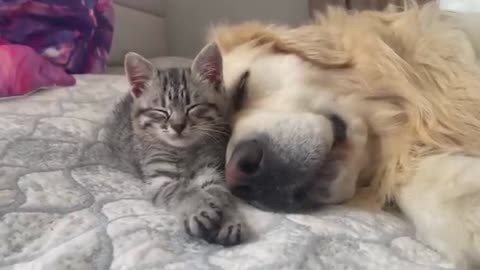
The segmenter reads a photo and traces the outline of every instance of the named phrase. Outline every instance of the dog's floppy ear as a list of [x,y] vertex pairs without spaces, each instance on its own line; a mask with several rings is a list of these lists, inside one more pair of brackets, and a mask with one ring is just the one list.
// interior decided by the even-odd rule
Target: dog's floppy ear
[[273,46],[276,50],[288,53],[294,53],[304,59],[327,68],[336,68],[349,66],[351,63],[351,57],[347,51],[346,51],[340,35],[320,25],[310,25],[295,29],[290,29],[278,32],[277,36],[277,40]]
[[126,75],[131,86],[131,93],[134,98],[140,97],[144,92],[146,88],[146,84],[154,78],[155,74],[155,69],[153,65],[145,58],[138,54],[133,52],[130,52],[125,55],[124,63]]
[[209,43],[201,50],[195,58],[191,66],[192,74],[197,77],[200,81],[205,82],[213,86],[217,89],[222,83],[222,70],[223,66],[221,53],[216,43]]
[[345,49],[341,39],[341,35],[321,25],[316,24],[294,28],[285,27],[273,25],[267,25],[256,22],[250,22],[231,26],[221,25],[210,30],[210,39],[215,41],[222,50],[227,52],[240,45],[248,43],[254,46],[259,46],[268,45],[273,50],[277,52],[295,54],[305,60],[327,68],[331,68],[348,66],[351,62],[351,57]]

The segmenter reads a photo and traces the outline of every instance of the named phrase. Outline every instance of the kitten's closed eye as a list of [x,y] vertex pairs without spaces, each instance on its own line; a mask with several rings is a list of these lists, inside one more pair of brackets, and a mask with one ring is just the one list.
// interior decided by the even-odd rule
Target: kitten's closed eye
[[144,113],[145,115],[146,116],[156,121],[164,121],[168,119],[169,118],[169,114],[166,111],[158,109],[150,109]]
[[187,114],[192,117],[197,118],[206,119],[204,120],[210,121],[214,119],[216,114],[217,110],[216,106],[212,104],[197,104],[190,106],[187,110]]

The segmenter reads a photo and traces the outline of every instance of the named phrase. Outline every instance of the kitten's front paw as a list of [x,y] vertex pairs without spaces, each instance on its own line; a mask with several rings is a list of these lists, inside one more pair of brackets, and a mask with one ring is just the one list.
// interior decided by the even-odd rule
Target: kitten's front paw
[[202,238],[210,242],[212,241],[212,236],[216,234],[223,218],[223,212],[220,207],[211,202],[206,206],[198,208],[193,214],[186,216],[183,222],[186,232],[190,235],[196,237]]
[[220,228],[215,236],[215,242],[222,245],[227,246],[237,245],[245,240],[247,232],[247,228],[245,224],[242,220],[238,213],[234,213],[239,216],[232,215],[226,217]]
[[193,214],[187,215],[183,221],[186,232],[192,236],[204,239],[208,242],[228,246],[239,244],[246,238],[246,227],[242,220],[243,219],[236,209],[232,208],[223,209],[214,203],[210,202],[203,207],[198,208]]

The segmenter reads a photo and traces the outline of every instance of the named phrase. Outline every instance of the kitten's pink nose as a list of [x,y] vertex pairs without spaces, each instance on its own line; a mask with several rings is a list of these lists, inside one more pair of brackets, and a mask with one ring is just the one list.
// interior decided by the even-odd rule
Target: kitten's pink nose
[[185,128],[186,127],[186,123],[184,122],[180,122],[182,123],[173,123],[171,124],[171,128],[178,134],[180,135]]

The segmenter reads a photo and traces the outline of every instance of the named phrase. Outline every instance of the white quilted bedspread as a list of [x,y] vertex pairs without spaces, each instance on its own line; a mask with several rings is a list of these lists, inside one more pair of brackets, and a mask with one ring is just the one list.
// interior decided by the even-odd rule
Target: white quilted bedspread
[[102,141],[102,123],[117,99],[126,92],[126,82],[122,76],[86,75],[78,77],[78,84],[74,87],[41,91],[25,98],[0,101],[0,270],[13,269],[23,270],[30,269],[189,269],[253,269],[386,269],[390,270],[439,269],[450,269],[451,265],[434,252],[414,239],[411,225],[390,214],[373,214],[340,207],[322,209],[311,215],[284,215],[268,213],[245,207],[246,215],[255,233],[255,237],[244,244],[229,249],[188,238],[167,212],[151,205],[141,181],[118,169],[107,156]]

